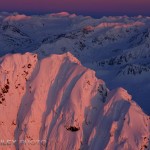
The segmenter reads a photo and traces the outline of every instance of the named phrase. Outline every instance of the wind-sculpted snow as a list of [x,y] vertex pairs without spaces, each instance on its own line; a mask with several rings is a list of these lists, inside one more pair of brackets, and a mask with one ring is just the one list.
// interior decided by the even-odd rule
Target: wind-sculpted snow
[[[95,72],[81,65],[80,61],[71,54],[67,53],[60,55],[51,55],[39,60],[37,54],[27,53],[22,55],[20,54],[6,55],[0,59],[0,132],[0,139],[6,141],[7,139],[15,141],[9,145],[0,145],[0,149],[23,150],[23,149],[38,150],[74,150],[78,149],[89,150],[134,150],[142,150],[150,148],[149,142],[150,134],[150,119],[132,99],[132,97],[123,88],[119,88],[109,91],[103,81],[95,77]],[[39,139],[40,144],[36,142]]]
[[52,54],[62,54],[70,51],[74,56],[78,58],[83,65],[94,70],[98,78],[102,78],[108,85],[111,89],[116,88],[119,86],[123,87],[129,91],[133,96],[133,97],[143,109],[146,113],[150,114],[150,108],[149,110],[150,103],[149,99],[150,95],[149,93],[150,85],[150,37],[150,17],[138,16],[134,17],[120,16],[112,17],[114,16],[107,17],[103,17],[99,19],[95,19],[89,16],[79,16],[65,12],[42,15],[35,15],[31,16],[15,13],[8,13],[4,12],[0,14],[0,55],[2,56],[8,53],[16,53],[33,52],[38,54],[41,59]]

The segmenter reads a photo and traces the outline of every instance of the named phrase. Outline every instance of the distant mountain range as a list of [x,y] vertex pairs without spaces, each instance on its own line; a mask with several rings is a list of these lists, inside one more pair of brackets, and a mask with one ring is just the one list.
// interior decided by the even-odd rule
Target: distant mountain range
[[83,65],[96,71],[96,76],[99,78],[103,78],[110,89],[116,88],[119,86],[123,87],[129,91],[133,96],[133,97],[144,110],[146,113],[150,114],[149,106],[150,106],[149,94],[150,84],[150,36],[150,17],[145,17],[141,16],[133,17],[122,16],[114,17],[103,17],[99,19],[95,19],[91,17],[78,16],[74,14],[70,14],[66,12],[55,14],[50,14],[38,16],[36,15],[32,16],[28,16],[15,13],[8,13],[0,13],[0,52],[1,56],[8,53],[15,53],[34,52],[38,54],[40,58],[54,54],[62,54],[69,51],[80,60]]
[[[134,17],[121,16],[115,17],[103,17],[99,19],[95,19],[88,16],[79,16],[65,12],[53,14],[27,16],[15,13],[6,13],[0,13],[0,113],[0,149],[23,150],[146,150],[150,149],[150,109],[150,47],[150,17],[144,17],[140,16]],[[45,143],[34,143],[38,141]],[[26,141],[28,143],[19,143]],[[10,140],[8,145],[7,140]]]

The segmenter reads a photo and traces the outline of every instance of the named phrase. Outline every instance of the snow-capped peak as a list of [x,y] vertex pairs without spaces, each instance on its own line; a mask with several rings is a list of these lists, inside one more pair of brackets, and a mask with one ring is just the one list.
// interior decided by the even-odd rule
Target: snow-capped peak
[[[150,118],[131,100],[131,96],[123,88],[119,88],[116,90],[109,91],[103,81],[95,77],[95,72],[87,68],[82,66],[80,62],[70,53],[59,55],[54,54],[39,60],[38,59],[36,54],[27,53],[22,55],[20,54],[8,55],[2,58],[0,70],[0,131],[1,129],[0,139],[5,140],[9,139],[16,140],[15,144],[8,145],[8,148],[12,150],[19,149],[44,149],[50,149],[54,150],[67,149],[105,149],[109,150],[116,149],[120,150],[125,149],[131,149],[138,150],[145,147],[149,148],[149,140]],[[38,144],[20,144],[20,140],[33,141],[37,140],[46,142]]]

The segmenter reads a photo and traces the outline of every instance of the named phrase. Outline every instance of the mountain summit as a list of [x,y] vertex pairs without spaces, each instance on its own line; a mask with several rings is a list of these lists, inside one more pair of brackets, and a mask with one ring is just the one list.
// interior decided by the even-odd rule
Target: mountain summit
[[[13,150],[17,149],[44,150],[77,150],[81,149],[86,150],[133,150],[145,150],[150,148],[150,119],[132,99],[132,98],[125,89],[121,88],[115,89],[110,91],[102,80],[95,78],[95,71],[82,66],[79,60],[74,57],[71,53],[65,53],[61,55],[56,55],[54,54],[41,59],[38,58],[37,54],[29,53],[23,54],[10,54],[5,56],[0,59],[0,132],[0,139],[5,142],[8,140],[14,140],[14,142],[7,146],[7,148]],[[6,145],[0,145],[0,149],[5,149]],[[36,139],[40,141],[40,143],[35,143]]]

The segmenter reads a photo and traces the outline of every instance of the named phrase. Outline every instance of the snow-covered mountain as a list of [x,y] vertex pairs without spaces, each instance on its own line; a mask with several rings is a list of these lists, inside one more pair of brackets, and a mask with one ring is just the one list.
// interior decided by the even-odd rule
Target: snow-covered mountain
[[74,56],[78,58],[83,65],[96,71],[96,76],[104,80],[110,89],[116,88],[119,86],[123,87],[128,90],[139,105],[143,108],[146,113],[150,114],[149,106],[150,106],[149,92],[150,88],[150,17],[136,16],[138,17],[117,16],[119,17],[103,17],[99,19],[95,19],[91,17],[78,16],[74,14],[70,14],[66,12],[56,14],[38,15],[28,16],[16,13],[8,13],[0,13],[0,52],[1,56],[8,53],[15,53],[34,52],[38,54],[40,58],[42,58],[51,54],[62,54],[70,51]]
[[[96,78],[95,71],[82,66],[79,60],[75,58],[70,52],[59,55],[53,54],[44,58],[38,58],[37,54],[30,53],[20,54],[9,54],[0,58],[0,136],[1,142],[0,149],[3,150],[7,149],[16,150],[75,150],[134,150],[143,150],[150,149],[150,117],[145,114],[142,110],[132,99],[125,89],[119,88],[113,90],[109,90],[103,81]],[[12,141],[7,142],[8,139]]]

